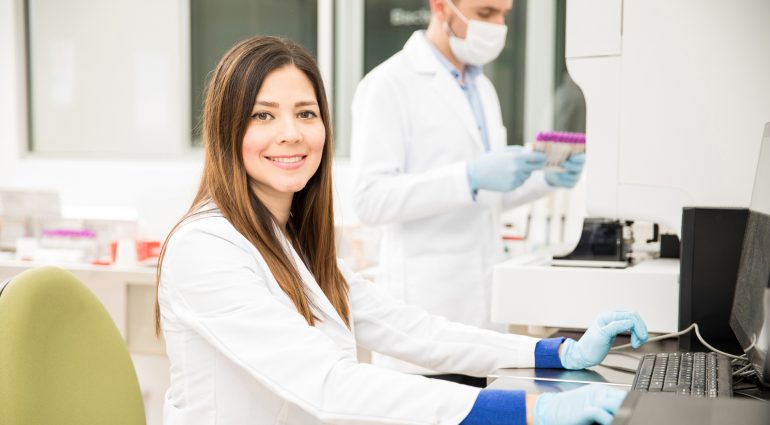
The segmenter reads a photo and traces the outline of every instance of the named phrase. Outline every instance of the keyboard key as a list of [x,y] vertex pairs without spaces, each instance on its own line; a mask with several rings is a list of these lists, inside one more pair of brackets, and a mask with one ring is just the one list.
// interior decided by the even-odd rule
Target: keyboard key
[[675,381],[665,381],[662,390],[662,392],[676,392],[678,388],[678,383]]

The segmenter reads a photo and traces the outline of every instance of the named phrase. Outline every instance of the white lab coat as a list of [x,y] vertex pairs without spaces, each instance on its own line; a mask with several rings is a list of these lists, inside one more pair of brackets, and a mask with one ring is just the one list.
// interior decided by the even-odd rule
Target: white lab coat
[[[458,84],[436,57],[422,31],[413,34],[402,50],[370,72],[359,85],[353,100],[352,161],[354,168],[354,206],[360,220],[367,225],[384,225],[377,281],[398,298],[455,321],[498,330],[490,321],[492,266],[504,258],[499,219],[501,211],[536,199],[551,191],[542,172],[536,172],[517,190],[505,194],[481,191],[473,200],[466,173],[466,163],[484,153],[482,138],[469,103]],[[506,145],[506,130],[502,122],[499,101],[493,85],[483,74],[475,79],[483,106],[491,149],[499,149]],[[399,369],[424,373],[428,371],[401,364]]]
[[259,251],[217,212],[191,220],[180,227],[170,239],[162,271],[159,293],[162,326],[171,367],[171,385],[165,397],[164,425],[327,424],[457,424],[468,414],[480,390],[453,383],[409,375],[356,362],[356,345],[377,350],[435,369],[481,376],[501,367],[533,367],[536,338],[501,334],[452,323],[390,298],[375,285],[360,278],[341,266],[350,287],[349,296],[352,325],[348,330],[294,250],[288,246],[319,317],[316,327],[310,327],[278,285]]

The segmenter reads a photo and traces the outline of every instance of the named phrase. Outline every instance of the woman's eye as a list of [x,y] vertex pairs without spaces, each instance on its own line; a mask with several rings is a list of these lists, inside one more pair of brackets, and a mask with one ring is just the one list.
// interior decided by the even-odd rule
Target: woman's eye
[[298,114],[299,119],[300,118],[305,119],[309,119],[317,117],[317,115],[315,112],[311,111],[303,111]]
[[253,114],[252,113],[251,118],[259,121],[263,121],[268,120],[272,118],[272,115],[266,112],[257,112]]

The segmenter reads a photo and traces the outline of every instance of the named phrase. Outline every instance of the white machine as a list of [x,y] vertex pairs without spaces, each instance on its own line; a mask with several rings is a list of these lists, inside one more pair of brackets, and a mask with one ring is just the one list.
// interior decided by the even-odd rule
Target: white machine
[[[585,95],[587,110],[587,212],[589,217],[656,222],[679,232],[683,207],[748,207],[764,124],[770,120],[770,2],[762,0],[571,0],[567,1],[566,55],[568,70]],[[501,323],[586,328],[598,310],[629,308],[640,312],[652,331],[667,332],[677,330],[678,268],[677,260],[649,260],[622,270],[550,267],[550,258],[546,257],[517,259],[498,265],[495,271],[492,298],[492,320]]]

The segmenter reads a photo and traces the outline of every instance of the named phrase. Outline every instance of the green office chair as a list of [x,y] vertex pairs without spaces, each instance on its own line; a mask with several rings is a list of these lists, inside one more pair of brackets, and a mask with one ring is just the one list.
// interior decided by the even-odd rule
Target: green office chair
[[145,416],[142,397],[133,365],[124,341],[106,310],[92,292],[69,272],[53,267],[44,267],[26,271],[14,277],[4,287],[0,281],[0,425],[125,425],[145,425]]

